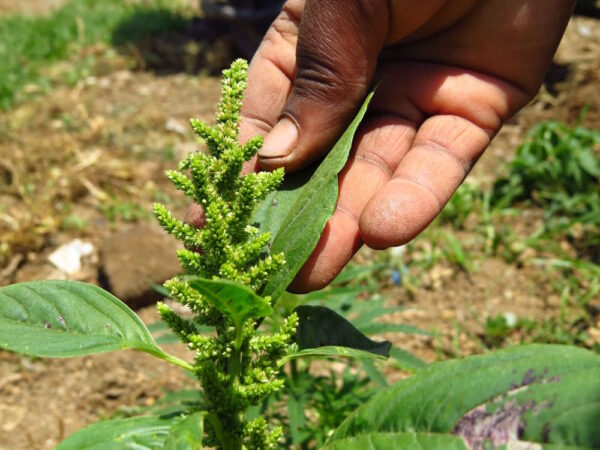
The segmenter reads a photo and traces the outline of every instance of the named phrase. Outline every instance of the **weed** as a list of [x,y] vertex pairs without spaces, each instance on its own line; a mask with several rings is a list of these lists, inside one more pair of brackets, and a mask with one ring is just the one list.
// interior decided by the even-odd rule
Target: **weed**
[[127,222],[137,222],[145,219],[149,219],[151,215],[148,210],[138,203],[122,200],[114,197],[106,203],[100,205],[101,212],[113,223],[119,220]]
[[505,315],[495,315],[487,318],[485,324],[482,337],[484,344],[489,348],[497,348],[501,346],[511,334],[515,328],[515,324],[510,324]]
[[465,250],[465,249],[456,235],[450,232],[443,233],[443,240],[445,244],[442,251],[446,258],[461,269],[467,272],[471,271],[473,268],[473,262],[469,252]]
[[509,175],[498,180],[494,186],[492,202],[496,208],[504,208],[523,201],[543,207],[547,219],[563,217],[596,224],[600,224],[600,193],[598,189],[600,182],[600,130],[590,130],[578,124],[572,127],[556,121],[540,123],[530,132],[525,143],[518,148],[517,155],[509,164]]
[[73,230],[81,231],[85,229],[89,226],[89,222],[86,219],[82,218],[76,214],[73,213],[63,218],[61,228],[66,231]]
[[[26,86],[37,86],[40,92],[48,87],[42,75],[42,70],[45,65],[70,57],[79,49],[91,44],[100,42],[109,43],[114,42],[118,45],[160,32],[181,29],[184,25],[185,21],[182,15],[166,1],[158,0],[125,2],[121,0],[73,0],[47,16],[11,16],[0,18],[0,82],[0,109],[5,109],[12,105]],[[122,32],[115,36],[115,31],[122,22],[129,21],[138,14],[151,15],[156,19],[149,21],[136,21],[136,27],[128,29],[127,35]],[[81,73],[75,73],[71,76],[82,77]]]
[[482,192],[477,185],[469,183],[463,183],[457,190],[442,210],[439,217],[442,223],[450,223],[455,229],[463,229],[466,221],[470,214],[476,210],[481,202]]

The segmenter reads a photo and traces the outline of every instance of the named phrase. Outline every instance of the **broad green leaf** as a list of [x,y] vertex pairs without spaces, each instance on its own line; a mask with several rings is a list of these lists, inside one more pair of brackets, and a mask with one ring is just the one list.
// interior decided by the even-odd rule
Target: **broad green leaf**
[[463,440],[455,436],[418,432],[384,433],[379,433],[375,432],[361,435],[357,437],[342,439],[326,444],[321,450],[469,450]]
[[321,306],[300,305],[295,310],[299,319],[299,324],[297,329],[296,342],[301,350],[329,346],[343,347],[370,352],[388,358],[391,345],[390,341],[377,342],[370,339],[362,333],[347,320],[329,308]]
[[235,325],[236,329],[240,330],[245,322],[249,319],[256,319],[268,316],[272,313],[272,309],[268,302],[263,298],[259,296],[251,289],[243,284],[228,280],[223,279],[213,280],[206,279],[199,277],[190,277],[188,280],[190,286],[199,292],[205,297],[223,314],[231,320]]
[[338,429],[330,439],[330,443],[374,433],[425,432],[460,436],[473,448],[494,448],[504,446],[515,448],[523,443],[540,444],[530,448],[563,448],[600,449],[600,357],[589,351],[573,347],[545,345],[532,345],[513,348],[479,356],[433,364],[414,375],[381,392],[355,411]]
[[293,359],[312,357],[319,357],[323,358],[330,357],[342,357],[360,359],[373,359],[386,360],[387,356],[375,353],[369,351],[356,349],[342,346],[324,346],[316,348],[311,348],[289,353],[278,361],[278,367],[282,366]]
[[[272,253],[284,252],[286,259],[286,263],[281,270],[272,276],[262,292],[263,296],[271,296],[275,301],[281,295],[313,251],[327,222],[333,213],[337,204],[338,188],[337,175],[344,166],[348,158],[351,149],[354,136],[365,114],[374,93],[370,92],[355,118],[341,137],[316,170],[311,178],[298,193],[293,204],[281,224],[274,237],[271,249]],[[270,231],[275,231],[271,226]]]
[[120,450],[125,449],[148,450],[155,450],[162,449],[171,429],[178,424],[177,418],[144,416],[124,419],[110,420],[95,423],[77,431],[69,436],[57,446],[55,450]]
[[260,228],[261,232],[267,232],[271,233],[271,244],[279,231],[285,219],[305,186],[317,168],[317,164],[313,164],[299,171],[290,173],[286,173],[282,184],[264,200],[254,214],[252,222]]
[[71,357],[124,349],[133,349],[146,352],[187,369],[192,369],[189,364],[162,351],[156,344],[148,329],[134,312],[126,305],[111,294],[96,286],[76,281],[58,281],[39,281],[15,284],[0,288],[0,348],[32,356],[47,357]]
[[204,412],[197,412],[187,417],[174,426],[172,428],[164,444],[164,450],[202,450]]

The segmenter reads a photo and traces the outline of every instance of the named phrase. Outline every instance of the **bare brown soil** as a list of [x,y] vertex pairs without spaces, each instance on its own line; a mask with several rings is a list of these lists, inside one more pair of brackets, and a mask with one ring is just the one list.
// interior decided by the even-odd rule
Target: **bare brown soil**
[[[164,179],[163,171],[196,145],[185,123],[190,116],[211,120],[219,91],[217,78],[179,74],[164,76],[128,70],[128,62],[117,56],[100,58],[94,75],[73,86],[64,86],[0,115],[0,285],[26,280],[56,277],[56,270],[45,261],[48,254],[59,245],[80,236],[98,247],[105,236],[130,225],[131,218],[121,211],[112,222],[108,210],[125,204],[125,212],[135,211],[133,219],[146,220],[153,200],[165,201],[182,215],[186,204]],[[158,362],[146,354],[125,352],[68,360],[34,360],[0,352],[0,450],[51,449],[66,435],[87,424],[131,406],[153,404],[163,392],[194,384],[181,370]],[[484,351],[477,337],[487,316],[512,312],[518,317],[541,319],[558,315],[560,300],[549,284],[553,275],[525,260],[513,264],[479,255],[473,271],[466,273],[449,264],[440,264],[426,273],[421,287],[409,294],[405,288],[386,289],[391,302],[410,307],[393,319],[437,332],[439,337],[389,336],[399,345],[428,361]],[[552,118],[574,123],[584,105],[590,106],[584,124],[597,128],[600,121],[600,27],[595,19],[573,18],[557,56],[548,87],[501,131],[475,169],[472,177],[482,183],[490,183],[498,174],[498,168],[511,157],[529,128],[539,121]],[[97,283],[97,257],[93,255],[76,278]],[[535,210],[517,217],[514,227],[531,230],[540,219]],[[152,307],[139,312],[147,323],[158,320]],[[168,350],[186,358],[186,349],[174,344]],[[365,251],[356,256],[359,262],[372,258],[374,253]],[[471,236],[459,236],[467,248]],[[404,375],[390,370],[391,380]]]
[[30,15],[37,14],[46,14],[59,7],[66,2],[63,0],[30,0],[17,2],[10,0],[0,0],[0,15],[21,14],[26,14]]

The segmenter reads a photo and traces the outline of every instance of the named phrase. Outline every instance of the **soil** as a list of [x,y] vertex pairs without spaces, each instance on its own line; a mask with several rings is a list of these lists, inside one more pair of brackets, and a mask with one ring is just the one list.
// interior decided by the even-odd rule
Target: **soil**
[[[211,120],[219,91],[219,78],[178,73],[167,75],[132,69],[130,60],[100,46],[87,51],[98,56],[90,76],[71,86],[63,85],[0,115],[0,247],[0,286],[18,281],[57,277],[57,270],[47,262],[47,256],[62,244],[77,238],[93,243],[94,251],[74,278],[98,283],[98,252],[105,237],[147,220],[153,201],[165,202],[182,217],[187,206],[162,175],[184,154],[198,147],[186,124],[189,117]],[[148,355],[128,351],[68,360],[34,360],[0,352],[0,450],[52,449],[61,439],[84,425],[135,406],[151,405],[166,391],[195,385],[180,369],[161,364]],[[447,263],[438,264],[425,274],[420,287],[413,290],[388,286],[385,291],[391,302],[409,307],[390,320],[413,324],[437,333],[435,337],[389,336],[401,347],[430,362],[449,356],[465,355],[485,351],[478,336],[487,317],[507,313],[538,320],[559,315],[561,300],[551,287],[552,274],[524,259],[511,264],[501,259],[478,256],[473,270],[467,273]],[[531,126],[550,117],[574,124],[585,105],[589,108],[583,125],[597,128],[600,121],[600,27],[595,18],[575,17],[569,26],[545,85],[536,99],[505,126],[475,168],[471,178],[485,185],[498,176],[498,166],[509,160]],[[539,210],[521,213],[513,226],[530,231],[541,220]],[[146,324],[158,320],[153,306],[138,311]],[[176,344],[167,346],[168,351],[189,359],[186,349]],[[69,65],[53,67],[49,76],[58,78],[69,70]],[[357,263],[373,259],[374,252],[365,249],[356,256]],[[406,375],[390,369],[389,377],[393,380]],[[470,236],[467,231],[460,241],[469,242]]]
[[20,2],[16,2],[11,0],[0,0],[0,15],[21,14],[27,14],[31,15],[36,14],[46,14],[58,8],[65,3],[65,0],[29,0]]

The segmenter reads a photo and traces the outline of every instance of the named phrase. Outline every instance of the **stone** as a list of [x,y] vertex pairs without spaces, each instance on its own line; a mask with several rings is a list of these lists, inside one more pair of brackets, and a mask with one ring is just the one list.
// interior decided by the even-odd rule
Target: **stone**
[[95,249],[91,243],[82,241],[79,239],[75,239],[75,240],[60,246],[51,253],[48,257],[49,262],[53,264],[58,269],[71,277],[81,271],[82,267],[82,258],[91,255]]
[[188,133],[188,127],[183,124],[176,119],[174,118],[170,118],[166,121],[165,125],[165,129],[168,131],[176,133],[176,134],[185,135]]
[[162,283],[181,271],[176,252],[179,246],[175,238],[160,229],[144,225],[137,225],[126,230],[110,236],[103,241],[100,250],[100,283],[117,297],[133,308],[138,308],[149,305],[160,299],[161,295],[154,289],[153,285]]

